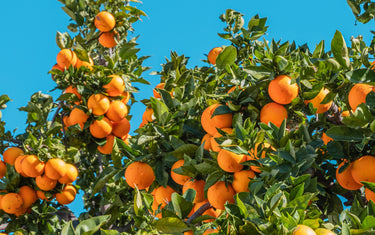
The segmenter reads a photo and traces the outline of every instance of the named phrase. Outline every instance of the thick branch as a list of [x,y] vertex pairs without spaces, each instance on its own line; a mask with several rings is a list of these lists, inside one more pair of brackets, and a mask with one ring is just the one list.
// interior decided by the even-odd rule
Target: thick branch
[[208,202],[203,205],[194,213],[186,220],[186,223],[190,223],[195,219],[203,214],[204,212],[212,207],[210,203]]

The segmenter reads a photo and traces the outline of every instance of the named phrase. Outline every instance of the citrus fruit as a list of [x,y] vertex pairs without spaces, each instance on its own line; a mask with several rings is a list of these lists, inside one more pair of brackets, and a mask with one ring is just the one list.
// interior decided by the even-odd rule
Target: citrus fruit
[[128,185],[133,188],[137,187],[140,191],[141,190],[148,188],[154,182],[155,178],[154,172],[150,165],[146,163],[142,162],[134,162],[129,165],[128,166],[125,171],[125,179]]
[[299,88],[296,82],[292,84],[292,80],[289,76],[285,75],[279,75],[270,82],[268,88],[268,93],[271,99],[275,102],[279,104],[284,104],[282,105],[290,104],[294,98],[295,99],[298,95],[298,92]]

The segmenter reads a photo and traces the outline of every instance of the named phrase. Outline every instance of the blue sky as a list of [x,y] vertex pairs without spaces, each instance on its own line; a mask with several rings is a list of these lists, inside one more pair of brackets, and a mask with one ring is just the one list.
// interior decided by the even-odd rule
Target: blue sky
[[[296,41],[297,45],[308,44],[311,50],[323,39],[328,47],[336,30],[341,31],[348,44],[351,36],[363,35],[367,44],[371,42],[372,37],[369,31],[374,25],[373,21],[366,25],[359,23],[355,26],[355,19],[345,0],[324,0],[305,1],[289,0],[285,1],[221,0],[196,0],[184,1],[160,0],[158,1],[146,1],[136,6],[148,14],[143,20],[135,25],[134,36],[141,35],[138,41],[141,55],[148,55],[152,56],[144,64],[153,68],[144,74],[145,78],[151,82],[152,86],[137,86],[141,88],[141,92],[135,96],[139,100],[150,97],[154,86],[159,83],[159,77],[148,75],[152,71],[158,71],[172,50],[191,58],[188,67],[201,66],[205,64],[201,61],[212,47],[230,45],[216,34],[225,26],[219,19],[220,14],[224,13],[226,9],[230,8],[243,13],[246,22],[255,14],[268,18],[268,34],[264,37],[268,40],[274,39],[285,41]],[[25,125],[26,113],[19,112],[18,108],[25,105],[33,93],[40,91],[58,97],[58,92],[48,92],[54,88],[55,84],[47,73],[54,64],[59,50],[55,42],[56,31],[64,32],[68,31],[66,27],[69,23],[69,18],[61,9],[62,4],[56,0],[43,0],[37,1],[19,0],[16,7],[12,1],[4,1],[1,6],[7,10],[2,12],[3,21],[0,42],[2,46],[2,56],[0,60],[0,94],[8,94],[13,101],[8,104],[8,108],[3,111],[3,120],[7,122],[6,129],[11,130],[18,128],[21,133]],[[131,121],[133,130],[141,124],[141,114],[145,107],[140,103],[136,103],[131,110],[133,117]]]

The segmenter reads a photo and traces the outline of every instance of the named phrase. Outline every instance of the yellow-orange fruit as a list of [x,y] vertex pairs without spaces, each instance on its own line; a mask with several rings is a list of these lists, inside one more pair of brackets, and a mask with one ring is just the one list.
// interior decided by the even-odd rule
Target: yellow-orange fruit
[[127,116],[128,112],[128,109],[126,105],[120,100],[115,100],[111,102],[109,108],[106,113],[106,115],[111,121],[116,122],[120,122],[123,118]]
[[318,94],[313,99],[309,100],[305,100],[305,104],[307,105],[310,103],[312,103],[313,107],[317,109],[316,113],[319,114],[327,112],[330,108],[332,104],[332,101],[328,102],[329,103],[323,104],[321,103],[329,92],[329,90],[325,88],[322,88]]
[[95,120],[91,123],[89,128],[90,130],[91,135],[96,138],[105,138],[110,135],[113,129],[112,122],[107,118],[105,117],[100,120]]
[[151,108],[146,108],[146,109],[142,116],[142,121],[146,123],[151,122],[156,118],[153,115],[153,109]]
[[270,122],[279,127],[280,127],[283,121],[283,120],[288,118],[288,113],[286,109],[283,105],[273,102],[269,103],[268,103],[262,107],[260,114],[260,121],[268,125],[269,123]]
[[52,197],[53,198],[48,198],[46,197],[44,192],[42,191],[38,191],[40,190],[36,191],[37,195],[38,198],[42,200],[50,201],[54,198]]
[[123,79],[120,76],[116,75],[109,75],[108,77],[112,78],[111,81],[107,84],[102,87],[105,88],[106,93],[108,93],[108,95],[112,97],[121,96],[123,93],[125,88],[125,84]]
[[7,170],[6,163],[0,160],[0,178],[3,178],[6,174]]
[[116,23],[116,21],[113,15],[110,13],[106,11],[100,11],[95,17],[94,22],[95,26],[99,31],[103,32],[107,32],[111,30],[115,27]]
[[154,197],[155,197],[157,203],[160,204],[164,205],[169,204],[167,203],[171,201],[172,194],[176,191],[169,186],[165,187],[163,186],[161,186],[155,189],[155,193]]
[[3,154],[3,158],[4,162],[5,162],[13,166],[17,157],[24,154],[23,150],[17,147],[10,147],[6,149]]
[[161,83],[157,85],[156,85],[154,89],[153,90],[153,94],[155,98],[161,98],[161,96],[157,91],[155,88],[157,88],[164,89],[165,83]]
[[66,164],[62,159],[58,158],[53,158],[48,160],[45,166],[45,175],[49,178],[55,180],[57,180],[65,175],[67,170],[66,169]]
[[319,228],[315,229],[315,231],[316,235],[336,235],[335,233],[330,230],[323,228]]
[[22,169],[22,171],[26,176],[31,177],[36,177],[43,174],[45,166],[45,164],[42,160],[41,162],[36,155],[25,155],[25,157],[22,161],[21,165]]
[[334,140],[330,137],[326,135],[327,134],[323,132],[322,135],[322,137],[321,138],[325,145],[329,144],[327,143]]
[[20,156],[16,158],[14,166],[15,166],[15,170],[21,175],[25,177],[28,177],[23,173],[22,168],[22,163],[24,159],[27,156],[25,155],[20,155]]
[[83,130],[85,122],[86,122],[89,117],[84,111],[78,108],[73,108],[69,116],[69,123],[70,125],[74,125],[78,124],[82,130]]
[[211,135],[207,133],[208,134],[205,134],[201,141],[202,145],[204,142],[204,146],[203,148],[208,151],[211,149],[211,140],[212,136]]
[[[219,152],[221,149],[221,148],[218,143],[217,143],[215,139],[223,136],[219,133],[221,132],[217,132],[211,139],[211,150],[215,152]],[[231,134],[233,133],[233,129],[231,128],[222,128],[221,130],[227,133],[227,134]]]
[[133,162],[126,168],[124,176],[126,181],[129,186],[133,188],[137,187],[140,191],[141,190],[148,188],[154,182],[155,178],[154,172],[150,165],[146,163],[140,162]]
[[68,68],[71,66],[75,66],[75,65],[77,61],[77,57],[74,51],[73,51],[69,49],[62,49],[57,55],[56,59],[57,63],[61,68],[66,69],[64,68]]
[[[247,161],[251,161],[259,159],[258,156],[258,148],[260,144],[262,146],[261,153],[261,158],[265,158],[266,156],[266,149],[270,148],[275,151],[276,149],[272,147],[269,143],[265,142],[263,143],[256,143],[254,147],[254,148],[249,150],[249,155],[246,156],[247,160]],[[250,166],[250,169],[255,172],[259,173],[261,172],[260,167],[256,166]]]
[[23,208],[27,208],[31,207],[32,204],[37,201],[38,198],[35,190],[29,186],[25,185],[25,186],[20,187],[18,194],[20,195],[23,201]]
[[49,191],[53,189],[56,185],[57,184],[57,180],[54,180],[49,178],[45,175],[41,176],[37,176],[35,179],[36,184],[39,188],[40,189],[44,191]]
[[359,83],[353,86],[349,92],[348,97],[349,104],[352,110],[355,111],[358,105],[363,104],[361,103],[366,103],[366,98],[368,94],[369,93],[375,90],[375,87],[371,85],[367,84]]
[[375,204],[375,193],[369,189],[367,188],[365,188],[365,196],[367,200],[368,201],[372,200]]
[[345,169],[340,173],[341,166],[342,168],[347,161],[344,161],[340,163],[336,170],[336,179],[338,184],[342,187],[348,190],[357,190],[361,188],[362,186],[361,184],[355,181],[352,175],[352,163]]
[[351,168],[353,178],[357,183],[361,184],[360,182],[362,181],[371,182],[375,183],[375,170],[374,172],[375,166],[375,157],[368,155],[366,155],[356,160],[352,163],[352,170]]
[[98,40],[100,44],[104,47],[108,48],[112,48],[116,46],[117,44],[115,37],[119,38],[118,37],[118,33],[114,31],[109,31],[111,32],[104,32],[100,35]]
[[65,89],[64,93],[70,93],[76,95],[79,100],[81,100],[82,97],[81,94],[80,95],[76,87],[74,87],[71,85]]
[[297,225],[296,229],[293,230],[292,235],[316,235],[315,231],[313,229],[308,226],[300,224],[301,225]]
[[229,183],[226,184],[224,181],[218,181],[208,189],[207,194],[207,198],[211,205],[217,209],[225,210],[225,206],[224,206],[226,202],[231,203],[235,203],[233,196],[236,194],[231,184]]
[[201,116],[201,123],[204,130],[212,136],[213,136],[217,133],[217,129],[216,128],[222,129],[223,128],[230,128],[232,125],[232,121],[233,117],[232,113],[229,113],[212,116],[217,108],[223,105],[219,104],[213,104],[204,110]]
[[125,118],[124,117],[121,121],[117,122],[113,122],[112,127],[113,125],[112,134],[115,135],[117,137],[122,138],[128,134],[130,130],[130,122]]
[[94,63],[92,59],[93,58],[89,58],[89,62],[85,61],[83,61],[78,58],[77,61],[76,65],[74,66],[77,67],[79,69],[81,67],[85,67],[90,69],[91,70],[93,69]]
[[270,82],[268,88],[268,93],[271,99],[276,103],[285,105],[291,103],[293,99],[297,97],[299,88],[297,84],[298,83],[295,83],[291,84],[291,79],[289,76],[285,75],[279,75]]
[[63,205],[69,204],[74,201],[74,200],[76,196],[77,192],[76,188],[72,185],[66,185],[63,190],[59,193],[56,194],[56,199],[58,202],[59,203]]
[[182,191],[183,193],[184,194],[188,189],[192,189],[196,191],[195,200],[194,198],[194,203],[198,203],[204,200],[205,197],[204,192],[205,181],[203,180],[189,180],[184,183]]
[[341,115],[342,117],[346,117],[350,116],[350,112],[347,110],[346,110],[342,112]]
[[130,92],[124,91],[121,95],[123,98],[121,100],[125,105],[129,102],[130,98]]
[[223,51],[223,48],[221,47],[216,47],[212,49],[211,49],[209,53],[208,54],[208,60],[211,64],[215,65],[216,63],[217,56]]
[[251,170],[241,170],[243,171],[236,172],[233,174],[234,178],[232,184],[233,189],[237,192],[235,193],[245,192],[249,192],[248,185],[253,178],[255,177],[255,173]]
[[72,183],[77,179],[78,175],[78,171],[76,167],[72,164],[68,163],[66,165],[66,174],[62,177],[57,180],[62,184],[68,184]]
[[220,168],[227,172],[236,172],[242,170],[243,166],[243,165],[239,164],[246,161],[246,156],[242,154],[237,154],[224,149],[221,149],[217,157],[217,161]]
[[112,153],[115,137],[116,136],[109,134],[106,138],[106,142],[103,146],[99,146],[97,147],[98,151],[102,153],[103,154],[110,154]]
[[64,72],[64,68],[61,67],[57,64],[53,65],[54,66],[50,69],[53,70],[61,70],[59,71]]
[[89,110],[92,110],[92,113],[95,115],[100,116],[105,114],[108,110],[110,105],[110,101],[108,97],[102,94],[98,93],[99,94],[94,94],[90,96],[87,102],[87,106]]
[[177,161],[172,165],[171,172],[171,176],[174,181],[178,184],[183,185],[189,180],[192,178],[191,176],[183,175],[175,173],[173,170],[179,168],[184,165],[184,160],[182,159]]
[[213,229],[214,228],[209,228],[207,229],[206,229],[204,233],[201,235],[209,235],[210,234],[219,233],[219,230],[217,228]]
[[22,198],[19,194],[15,193],[8,193],[3,196],[1,202],[1,207],[6,213],[10,214],[14,214],[21,209],[24,203]]

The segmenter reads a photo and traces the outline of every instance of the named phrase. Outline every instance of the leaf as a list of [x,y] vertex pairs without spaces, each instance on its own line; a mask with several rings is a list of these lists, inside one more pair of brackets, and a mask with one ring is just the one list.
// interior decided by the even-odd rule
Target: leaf
[[183,159],[185,154],[191,157],[194,157],[195,155],[195,153],[198,148],[199,147],[193,144],[184,144],[175,149],[171,154],[179,159]]
[[228,65],[232,65],[235,61],[237,57],[237,51],[235,47],[233,46],[227,46],[229,47],[225,47],[223,51],[219,54],[216,60],[216,64],[218,68],[223,69]]
[[350,127],[342,126],[334,126],[327,130],[326,134],[330,137],[337,141],[355,142],[360,141],[364,138],[364,135],[358,130]]
[[325,44],[323,39],[316,47],[313,53],[312,58],[320,58],[322,57],[324,53],[324,50]]
[[124,44],[123,44],[119,52],[120,57],[124,60],[128,59],[135,55],[136,55],[137,52],[141,50],[137,48],[134,47],[137,45],[135,42],[129,42]]
[[163,102],[153,97],[151,97],[151,102],[152,108],[154,112],[154,116],[155,116],[157,122],[161,124],[163,127],[168,121],[169,113],[168,108]]
[[183,197],[177,193],[173,193],[172,196],[172,202],[174,210],[180,218],[186,218],[191,211],[193,207],[193,203],[190,201],[188,201]]
[[373,69],[360,68],[360,69],[351,70],[345,74],[349,79],[351,82],[356,83],[362,83],[375,82],[375,71],[371,70]]
[[108,222],[111,216],[109,215],[101,215],[103,216],[99,216],[88,219],[81,222],[80,222],[76,228],[77,233],[81,235],[89,235],[93,234],[100,229],[101,226],[107,222]]
[[346,45],[345,41],[340,31],[337,30],[331,42],[331,50],[335,59],[336,59],[339,64],[345,68],[349,68],[350,66],[350,62],[348,54],[348,49]]
[[367,216],[366,216],[364,220],[362,222],[362,229],[366,229],[375,228],[375,217],[370,215],[369,215]]
[[365,187],[366,188],[367,188],[373,192],[375,193],[375,183],[371,182],[367,182],[363,181],[361,182]]
[[91,195],[91,197],[95,196],[95,194],[99,192],[106,184],[112,177],[118,173],[118,170],[115,169],[111,167],[106,167],[108,168],[105,168],[98,178],[98,180],[95,184],[95,186]]
[[73,226],[72,221],[69,221],[63,228],[61,232],[61,235],[75,235],[77,234],[74,229]]
[[188,226],[180,219],[178,218],[168,217],[166,218],[162,218],[154,222],[153,226],[155,226],[158,231],[162,233],[182,233],[188,230],[190,230]]
[[70,48],[70,45],[72,41],[68,33],[63,33],[57,32],[55,37],[57,46],[61,49]]
[[239,234],[241,235],[245,235],[249,234],[254,235],[263,235],[263,233],[261,233],[256,225],[256,224],[253,223],[248,221],[245,221],[245,224],[239,226]]

